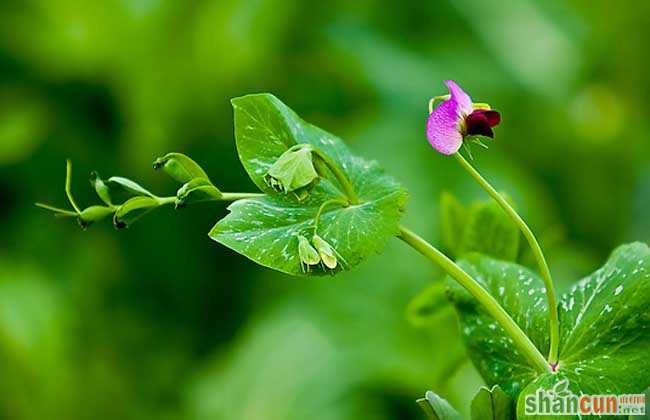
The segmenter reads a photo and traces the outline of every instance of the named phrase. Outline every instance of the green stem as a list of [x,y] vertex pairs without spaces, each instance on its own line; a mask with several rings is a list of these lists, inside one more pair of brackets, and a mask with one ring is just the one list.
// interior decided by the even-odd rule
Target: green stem
[[539,268],[541,276],[544,281],[549,308],[550,349],[549,350],[548,360],[551,365],[556,365],[558,360],[559,336],[559,324],[557,308],[557,300],[550,271],[542,250],[534,234],[525,222],[506,200],[500,195],[460,153],[456,153],[455,156],[461,165],[500,206],[517,226],[523,234],[530,246],[532,250]]
[[334,175],[342,188],[350,203],[353,205],[359,204],[359,199],[351,182],[345,173],[331,157],[319,149],[313,146],[311,146],[315,155],[322,160],[322,161]]
[[38,201],[35,205],[35,206],[54,212],[55,214],[67,217],[74,217],[78,216],[78,213],[63,209],[48,205],[43,203],[38,203]]
[[489,314],[493,317],[512,339],[518,349],[539,372],[551,372],[550,367],[543,356],[528,337],[510,316],[488,292],[475,280],[444,254],[418,235],[404,227],[400,226],[399,238],[427,258],[438,265],[453,278],[481,303]]
[[[202,201],[202,202],[223,201],[229,202],[243,199],[252,198],[258,198],[266,195],[262,193],[241,193],[223,192],[220,197],[215,197],[208,199]],[[177,196],[167,196],[165,197],[156,197],[156,199],[160,205],[174,204],[176,200]]]
[[350,204],[342,199],[334,198],[336,199],[331,199],[326,201],[322,203],[317,212],[314,218],[314,234],[316,234],[318,229],[319,221],[320,223],[320,218],[325,209],[326,208],[331,205],[335,205],[336,204],[342,206],[346,206]]
[[66,195],[70,203],[74,209],[77,213],[77,214],[81,213],[81,212],[74,199],[72,195],[71,188],[71,178],[72,166],[71,162],[68,158],[66,161],[66,170],[65,191]]
[[241,199],[254,198],[264,197],[266,195],[262,193],[229,193],[225,192],[227,193],[222,193],[221,197],[219,199],[215,199],[215,201],[236,201]]
[[177,196],[169,196],[167,197],[156,197],[156,201],[157,200],[159,205],[161,206],[164,205],[171,204],[175,203],[176,197]]

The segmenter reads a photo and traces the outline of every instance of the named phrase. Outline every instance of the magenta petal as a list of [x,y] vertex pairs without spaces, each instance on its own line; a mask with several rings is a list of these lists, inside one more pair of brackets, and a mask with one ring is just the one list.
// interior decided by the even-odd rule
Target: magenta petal
[[465,92],[452,80],[446,80],[445,83],[451,95],[451,99],[455,101],[458,105],[459,115],[464,117],[472,113],[473,109],[473,104],[471,99],[469,95]]
[[427,123],[426,133],[428,140],[432,147],[441,153],[448,155],[456,153],[462,144],[462,136],[459,130],[459,106],[453,95],[450,99],[443,102],[430,114]]

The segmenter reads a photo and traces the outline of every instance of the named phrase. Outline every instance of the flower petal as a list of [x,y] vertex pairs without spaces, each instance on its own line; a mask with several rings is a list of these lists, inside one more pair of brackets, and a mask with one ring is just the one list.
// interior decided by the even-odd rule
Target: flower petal
[[476,114],[480,114],[485,116],[486,117],[490,127],[494,127],[500,123],[501,119],[499,112],[493,110],[477,109],[478,110],[474,110],[470,116]]
[[458,151],[462,143],[462,136],[459,130],[459,124],[460,120],[459,111],[459,106],[453,96],[449,100],[443,101],[429,116],[427,123],[426,133],[429,142],[434,149],[446,155],[450,155]]
[[465,120],[466,130],[466,135],[480,135],[492,138],[495,136],[491,128],[488,118],[484,113],[480,112],[474,112],[468,116]]
[[469,95],[462,90],[453,80],[447,80],[444,82],[448,89],[451,95],[451,99],[456,101],[458,105],[459,115],[464,117],[472,113],[473,109],[473,104],[471,99]]

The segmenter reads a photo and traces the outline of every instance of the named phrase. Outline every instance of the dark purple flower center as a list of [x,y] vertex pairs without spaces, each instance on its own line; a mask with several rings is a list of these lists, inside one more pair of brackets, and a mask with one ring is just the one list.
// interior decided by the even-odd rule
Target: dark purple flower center
[[465,118],[464,123],[464,129],[463,136],[472,135],[480,135],[493,138],[494,134],[492,128],[500,123],[500,115],[497,111],[480,109],[474,111]]

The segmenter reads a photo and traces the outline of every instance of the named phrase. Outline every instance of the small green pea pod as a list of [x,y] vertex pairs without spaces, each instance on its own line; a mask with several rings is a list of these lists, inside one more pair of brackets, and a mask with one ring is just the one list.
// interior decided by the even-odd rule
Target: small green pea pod
[[103,202],[109,206],[113,206],[111,199],[110,193],[110,189],[95,170],[90,175],[90,183],[94,188],[98,196]]
[[168,175],[180,183],[186,183],[196,178],[201,178],[209,181],[209,177],[201,167],[194,161],[186,155],[178,153],[169,153],[164,156],[156,159],[153,164],[155,170],[162,168]]
[[126,191],[136,195],[148,196],[155,199],[155,195],[144,188],[137,183],[127,178],[115,176],[108,178],[108,183],[114,184],[120,187]]
[[321,260],[320,256],[317,250],[309,243],[308,239],[301,235],[298,235],[298,252],[302,268],[303,266],[303,271],[308,271],[310,266],[318,264]]
[[312,241],[315,247],[318,252],[323,263],[326,267],[332,270],[336,268],[338,263],[337,256],[336,252],[332,246],[322,238],[318,235],[316,233],[313,237]]
[[204,178],[194,178],[182,186],[177,192],[177,197],[175,203],[176,208],[182,207],[189,203],[217,200],[222,197],[221,191],[208,180]]
[[113,209],[110,207],[95,205],[96,206],[91,206],[81,211],[78,216],[78,220],[81,227],[84,228],[93,223],[101,220],[113,214]]
[[[265,177],[267,184],[277,191],[287,193],[297,191],[311,186],[320,178],[314,166],[311,147],[307,145],[297,145],[284,152],[278,159],[269,169]],[[300,197],[305,195],[296,193]]]
[[113,219],[113,223],[116,228],[120,229],[128,227],[138,219],[146,214],[160,205],[159,201],[155,198],[142,196],[132,197],[120,206],[115,213]]

